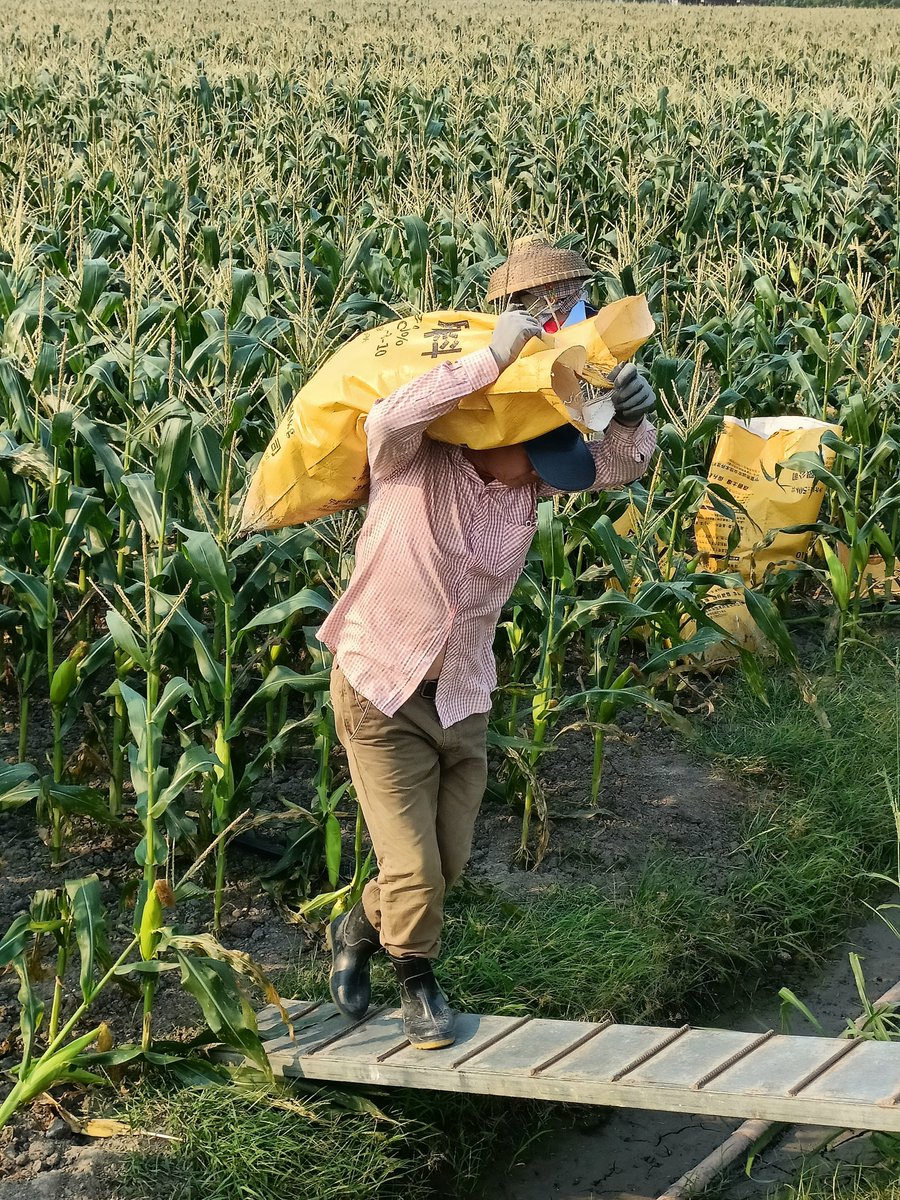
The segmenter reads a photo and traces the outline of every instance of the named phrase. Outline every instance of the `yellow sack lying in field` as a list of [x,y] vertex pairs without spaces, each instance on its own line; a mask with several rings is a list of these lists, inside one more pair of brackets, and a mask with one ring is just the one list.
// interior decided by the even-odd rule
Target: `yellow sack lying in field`
[[[360,334],[332,355],[293,398],[258,466],[245,499],[241,525],[244,532],[297,524],[364,503],[369,492],[364,421],[373,404],[436,366],[489,346],[498,315],[450,311],[392,322]],[[541,435],[569,421],[581,422],[586,417],[579,405],[581,379],[599,384],[616,363],[632,355],[653,333],[655,326],[643,296],[616,301],[592,318],[530,342],[520,356],[492,385],[460,400],[458,408],[433,423],[427,433],[437,440],[481,449],[513,444]],[[592,428],[601,428],[595,414],[591,418]]]
[[[709,471],[709,481],[724,486],[745,511],[731,520],[715,511],[707,497],[698,511],[695,523],[696,543],[706,570],[739,572],[752,587],[761,581],[768,569],[784,567],[802,558],[810,547],[812,534],[776,533],[770,541],[766,535],[784,527],[816,523],[825,489],[811,475],[786,469],[776,477],[776,467],[798,452],[822,452],[826,466],[833,464],[834,452],[820,446],[822,435],[829,430],[839,434],[841,427],[802,416],[752,418],[747,422],[726,416]],[[736,523],[741,537],[729,551],[729,542]]]
[[[802,558],[809,550],[813,534],[777,533],[769,540],[771,530],[817,522],[825,487],[810,475],[785,469],[776,477],[776,466],[798,452],[822,452],[827,467],[834,461],[834,453],[821,445],[821,437],[828,429],[840,434],[842,427],[803,417],[757,417],[745,422],[727,416],[713,455],[708,481],[723,485],[745,511],[731,520],[715,511],[707,497],[695,517],[695,536],[705,570],[739,572],[750,587],[758,585],[768,570],[783,568]],[[735,644],[760,653],[768,649],[764,637],[750,614],[740,589],[712,588],[704,603],[708,615],[729,632]],[[707,662],[724,661],[736,653],[732,647],[720,644],[703,656]],[[736,525],[740,535],[736,545],[728,549]]]

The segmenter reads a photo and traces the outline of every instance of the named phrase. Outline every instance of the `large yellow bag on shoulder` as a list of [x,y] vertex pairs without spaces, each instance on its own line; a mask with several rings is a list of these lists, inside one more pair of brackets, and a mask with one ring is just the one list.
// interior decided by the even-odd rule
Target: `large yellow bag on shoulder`
[[[447,310],[392,322],[360,334],[331,356],[296,395],[286,411],[253,476],[243,507],[241,526],[243,533],[303,523],[365,502],[369,490],[364,419],[375,402],[441,364],[489,346],[498,315]],[[480,449],[515,444],[540,435],[580,417],[578,401],[582,379],[598,385],[615,364],[631,356],[654,332],[655,326],[643,295],[614,302],[592,318],[530,342],[517,360],[490,386],[462,399],[456,409],[430,425],[428,435],[438,440]]]

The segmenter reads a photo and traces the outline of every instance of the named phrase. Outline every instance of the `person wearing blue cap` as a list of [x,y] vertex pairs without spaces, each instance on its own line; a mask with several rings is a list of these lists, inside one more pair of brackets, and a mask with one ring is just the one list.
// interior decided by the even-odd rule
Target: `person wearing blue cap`
[[655,445],[655,432],[648,418],[656,402],[651,388],[630,363],[611,373],[613,418],[600,439],[586,442],[573,424],[517,445],[481,450],[443,444],[426,437],[427,426],[492,381],[516,359],[530,339],[565,323],[584,301],[583,285],[591,272],[579,255],[531,238],[514,246],[508,262],[492,275],[487,297],[505,302],[488,348],[442,364],[374,404],[365,423],[371,487],[367,514],[357,545],[355,568],[347,588],[320,629],[319,638],[334,654],[331,689],[336,725],[377,858],[378,876],[368,881],[357,904],[331,922],[331,995],[338,1009],[353,1021],[362,1019],[370,1003],[369,961],[376,952],[386,951],[398,980],[404,1033],[414,1048],[431,1051],[453,1043],[455,1015],[432,971],[440,946],[444,895],[465,868],[487,776],[486,730],[496,676],[492,646],[498,618],[522,571],[534,533],[538,500],[558,493],[625,486],[644,473]]

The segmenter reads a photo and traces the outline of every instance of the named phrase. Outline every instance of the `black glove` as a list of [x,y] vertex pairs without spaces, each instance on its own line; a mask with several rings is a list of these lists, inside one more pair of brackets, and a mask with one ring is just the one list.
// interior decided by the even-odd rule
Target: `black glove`
[[608,378],[614,385],[611,395],[615,411],[615,419],[621,424],[628,426],[636,426],[647,416],[655,410],[656,402],[655,394],[648,381],[641,376],[632,362],[617,365],[610,373]]

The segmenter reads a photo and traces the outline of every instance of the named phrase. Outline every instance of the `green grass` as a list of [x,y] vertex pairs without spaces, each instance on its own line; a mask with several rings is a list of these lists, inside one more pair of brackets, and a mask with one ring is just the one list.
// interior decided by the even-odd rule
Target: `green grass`
[[826,729],[790,679],[773,671],[767,679],[768,707],[761,704],[743,683],[729,690],[717,719],[703,733],[704,748],[732,772],[749,774],[771,790],[776,806],[753,817],[746,832],[747,865],[729,889],[735,906],[742,905],[742,923],[749,941],[746,948],[766,961],[778,946],[809,955],[839,939],[865,900],[878,890],[868,873],[895,867],[896,834],[890,801],[900,793],[900,692],[897,667],[887,654],[859,651],[842,677],[825,674],[816,678],[817,699],[831,726]]
[[173,1091],[147,1083],[130,1101],[127,1115],[137,1128],[159,1131],[161,1126],[179,1139],[168,1152],[131,1155],[123,1182],[130,1196],[156,1200],[169,1196],[185,1200],[297,1200],[348,1200],[360,1197],[408,1197],[412,1200],[425,1196],[423,1163],[427,1163],[438,1133],[411,1119],[398,1123],[373,1112],[352,1112],[335,1103],[335,1094],[297,1096],[302,1111],[277,1107],[277,1103],[226,1087],[189,1088]]
[[283,1085],[269,1094],[225,1086],[172,1089],[162,1075],[148,1075],[124,1105],[121,1114],[135,1129],[166,1134],[177,1139],[158,1150],[158,1141],[147,1139],[144,1150],[129,1155],[121,1179],[123,1194],[131,1200],[342,1200],[420,1200],[435,1195],[470,1197],[479,1180],[497,1160],[499,1146],[510,1161],[557,1117],[550,1106],[442,1093],[384,1092],[332,1087],[299,1091],[310,1084]]
[[[827,1175],[805,1168],[795,1181],[771,1190],[769,1196],[774,1200],[900,1200],[900,1180],[896,1171],[883,1167],[845,1168]],[[716,1188],[705,1194],[708,1200],[720,1194]]]
[[[814,961],[839,938],[878,889],[869,872],[894,866],[896,846],[889,792],[900,776],[900,706],[896,673],[888,659],[870,654],[855,656],[843,678],[819,677],[817,698],[832,727],[827,731],[791,681],[775,670],[767,676],[768,706],[736,679],[720,704],[717,719],[703,726],[695,748],[770,791],[770,801],[748,820],[744,845],[721,891],[675,857],[653,857],[629,896],[613,900],[599,887],[557,888],[526,904],[512,904],[496,892],[464,886],[450,900],[440,975],[455,1003],[468,1010],[592,1019],[611,1012],[618,1020],[638,1022],[702,1016],[714,998],[737,987],[750,989],[762,979],[774,995],[786,956]],[[192,1181],[187,1191],[133,1190],[134,1197],[282,1197],[302,1169],[307,1197],[426,1195],[472,1196],[484,1171],[562,1118],[548,1106],[419,1093],[380,1093],[375,1100],[394,1125],[366,1113],[334,1113],[323,1099],[320,1120],[308,1122],[226,1093],[205,1091],[156,1098],[160,1117],[173,1132],[186,1131],[177,1152],[177,1174]],[[323,952],[281,982],[285,993],[325,997],[328,959]],[[142,1159],[131,1180],[164,1179],[174,1168],[169,1154],[153,1165]],[[395,991],[381,963],[374,975],[376,1000],[390,1001]]]

